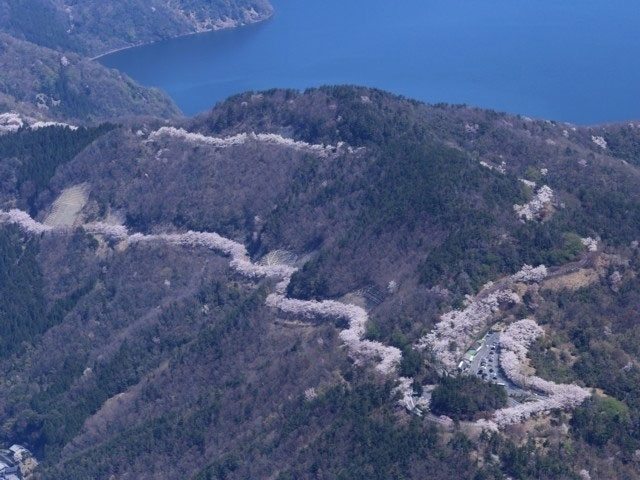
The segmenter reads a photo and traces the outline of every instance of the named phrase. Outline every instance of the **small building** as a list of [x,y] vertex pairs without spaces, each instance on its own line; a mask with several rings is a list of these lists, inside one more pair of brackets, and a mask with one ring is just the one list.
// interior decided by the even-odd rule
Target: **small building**
[[5,464],[6,463],[1,463],[0,468],[0,480],[22,480],[22,473],[18,465],[14,465],[10,466]]
[[469,363],[471,363],[477,354],[477,350],[473,349],[469,349],[464,355],[463,360]]
[[27,458],[31,456],[31,454],[29,450],[22,446],[17,444],[13,444],[9,449],[10,452],[12,452],[14,460],[17,462],[20,462]]
[[459,373],[465,372],[470,366],[470,362],[465,359],[466,360],[462,360],[458,365],[458,369],[457,367]]

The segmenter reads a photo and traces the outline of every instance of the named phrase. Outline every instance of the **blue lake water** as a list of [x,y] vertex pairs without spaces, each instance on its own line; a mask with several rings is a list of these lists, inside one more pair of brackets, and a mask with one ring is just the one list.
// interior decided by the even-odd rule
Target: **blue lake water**
[[525,115],[584,124],[640,119],[640,5],[637,0],[404,0],[400,3],[387,0],[273,0],[277,15],[262,24],[233,30],[193,35],[114,53],[99,60],[105,65],[123,71],[142,84],[159,87],[171,95],[186,114],[195,114],[235,93],[279,87],[303,88],[328,84],[355,84],[377,87],[429,102],[465,103]]

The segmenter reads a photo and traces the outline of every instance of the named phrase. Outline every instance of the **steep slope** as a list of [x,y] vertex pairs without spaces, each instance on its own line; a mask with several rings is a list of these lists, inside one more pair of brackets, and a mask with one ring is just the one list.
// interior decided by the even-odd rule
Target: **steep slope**
[[74,54],[64,54],[4,35],[0,33],[0,67],[3,72],[0,82],[0,111],[18,112],[26,116],[39,119],[60,120],[71,122],[90,122],[127,115],[152,115],[167,118],[174,118],[180,115],[178,108],[166,95],[156,90],[141,87],[124,75]]
[[151,1],[133,0],[121,0],[105,2],[94,0],[67,2],[60,0],[1,0],[0,5],[0,28],[17,37],[42,46],[63,51],[73,51],[88,56],[96,56],[110,51],[192,33],[228,28],[259,22],[271,16],[273,9],[267,0],[204,1],[200,0],[155,0]]
[[[2,263],[11,266],[15,283],[2,283],[2,295],[21,299],[10,314],[19,344],[0,355],[4,374],[0,402],[3,440],[27,443],[42,461],[43,478],[384,478],[575,478],[584,468],[595,478],[638,478],[634,451],[639,448],[638,359],[634,306],[638,304],[639,177],[637,124],[579,128],[463,107],[429,106],[370,89],[335,87],[304,92],[276,91],[238,96],[198,118],[171,126],[142,120],[130,126],[73,134],[62,128],[50,130],[86,149],[61,163],[30,203],[35,219],[43,222],[59,194],[81,184],[89,196],[73,228],[42,225],[17,212],[0,217],[6,223],[18,217],[31,234],[10,225],[2,227]],[[549,392],[572,382],[571,392],[601,392],[566,412],[541,410],[498,433],[479,434],[478,423],[460,424],[407,412],[407,392],[434,387],[450,356],[461,354],[491,323],[509,323],[503,343],[505,371],[519,382]],[[515,403],[509,411],[485,412],[486,424],[537,405]],[[2,210],[25,204],[15,187],[4,191]],[[457,334],[442,350],[426,334]],[[34,140],[9,134],[25,157]],[[2,167],[17,172],[15,153],[0,159]],[[353,338],[354,324],[363,320],[364,338]],[[566,407],[551,393],[537,401],[554,400],[554,409]]]

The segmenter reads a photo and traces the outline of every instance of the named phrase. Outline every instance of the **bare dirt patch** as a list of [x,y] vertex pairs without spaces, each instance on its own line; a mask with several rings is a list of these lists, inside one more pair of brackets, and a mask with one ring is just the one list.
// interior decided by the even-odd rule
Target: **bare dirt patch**
[[577,290],[591,285],[597,281],[599,277],[597,272],[592,269],[586,269],[582,268],[574,272],[569,273],[565,275],[549,278],[542,283],[542,289],[545,289],[557,291],[562,289]]

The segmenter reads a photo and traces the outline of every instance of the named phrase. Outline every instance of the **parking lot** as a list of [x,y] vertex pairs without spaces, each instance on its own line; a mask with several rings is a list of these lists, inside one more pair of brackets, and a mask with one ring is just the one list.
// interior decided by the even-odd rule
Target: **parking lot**
[[530,396],[531,393],[520,388],[507,379],[500,367],[499,358],[499,346],[500,332],[489,331],[487,335],[478,342],[479,346],[475,349],[473,357],[465,371],[467,374],[477,376],[491,382],[504,386],[510,398],[517,397]]

